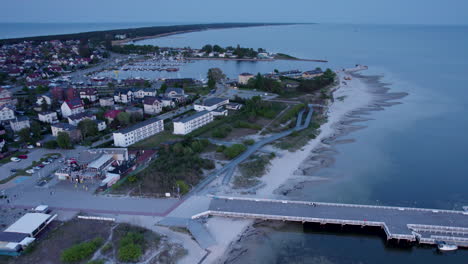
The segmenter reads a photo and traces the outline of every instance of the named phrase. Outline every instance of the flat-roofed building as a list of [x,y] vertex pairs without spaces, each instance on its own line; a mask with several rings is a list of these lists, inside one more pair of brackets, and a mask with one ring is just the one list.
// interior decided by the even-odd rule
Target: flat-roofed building
[[194,109],[197,111],[212,111],[221,107],[222,106],[226,105],[229,103],[229,99],[217,97],[206,98],[202,103],[195,103],[194,105]]
[[38,213],[27,213],[6,229],[5,232],[10,232],[27,234],[31,237],[34,237],[52,221],[56,216],[56,215],[53,216],[48,214]]
[[174,134],[186,135],[198,128],[199,128],[213,121],[213,113],[205,110],[197,113],[193,115],[176,120],[174,120]]
[[249,73],[242,73],[238,76],[238,80],[239,84],[247,84],[250,79],[254,78],[254,75]]
[[122,129],[113,133],[114,146],[125,147],[131,145],[149,137],[161,132],[164,130],[164,124],[162,119],[155,117],[138,123],[130,127]]

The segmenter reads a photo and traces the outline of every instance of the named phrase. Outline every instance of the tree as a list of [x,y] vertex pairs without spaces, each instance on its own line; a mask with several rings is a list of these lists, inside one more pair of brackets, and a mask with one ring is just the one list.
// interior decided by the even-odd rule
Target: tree
[[166,83],[163,83],[160,88],[160,90],[159,88],[160,92],[165,93],[165,91],[166,91],[168,87]]
[[24,128],[19,131],[18,130],[18,135],[20,138],[21,142],[25,143],[29,143],[31,139],[30,132],[31,134],[30,128]]
[[206,44],[208,45],[203,46],[201,50],[203,52],[207,54],[212,52],[213,50],[213,49],[212,45]]
[[94,136],[97,135],[98,131],[98,128],[97,123],[92,120],[88,119],[86,119],[84,120],[79,122],[78,127],[80,130],[83,138],[86,138],[90,136]]
[[32,135],[34,139],[38,140],[42,138],[41,133],[41,125],[36,121],[32,121],[31,124],[30,130],[33,135]]
[[65,149],[69,149],[73,148],[73,146],[70,137],[67,133],[63,132],[59,132],[57,136],[57,144],[60,148]]
[[209,80],[212,79],[216,82],[222,81],[221,80],[226,78],[226,76],[222,71],[220,68],[210,68],[208,71],[208,72],[207,76]]
[[117,120],[118,120],[120,124],[125,125],[129,125],[131,120],[130,118],[131,118],[130,114],[125,112],[122,112],[117,115]]

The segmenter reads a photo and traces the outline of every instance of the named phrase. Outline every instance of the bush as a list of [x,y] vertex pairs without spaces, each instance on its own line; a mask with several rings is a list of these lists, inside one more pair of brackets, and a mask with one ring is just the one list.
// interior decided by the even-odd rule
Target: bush
[[44,142],[44,148],[51,149],[57,149],[58,147],[58,145],[56,141],[55,140],[51,140],[51,141]]
[[142,254],[142,251],[141,246],[131,243],[120,247],[118,253],[118,257],[119,261],[126,262],[137,262]]
[[95,260],[87,262],[87,264],[104,264],[105,262],[105,260],[101,259],[97,260]]
[[103,244],[103,239],[99,237],[96,238],[90,241],[81,243],[73,246],[63,251],[61,255],[61,260],[62,262],[71,263],[79,262],[84,260],[92,256],[97,249]]
[[105,244],[101,249],[101,252],[104,253],[109,252],[112,248],[112,244],[110,243]]
[[232,131],[231,127],[227,126],[223,126],[225,127],[216,128],[212,133],[212,136],[216,138],[223,138],[227,137],[230,132]]
[[232,159],[238,156],[242,153],[247,149],[244,145],[240,144],[235,144],[231,146],[226,148],[223,152],[225,156],[229,159]]
[[256,142],[252,139],[246,139],[248,140],[244,140],[243,143],[246,145],[252,145]]
[[189,192],[190,188],[183,180],[180,180],[176,181],[176,184],[179,188],[180,194],[184,195],[185,194]]
[[220,152],[224,152],[224,151],[226,148],[227,147],[223,145],[219,145],[218,147],[217,145],[216,152],[222,153]]

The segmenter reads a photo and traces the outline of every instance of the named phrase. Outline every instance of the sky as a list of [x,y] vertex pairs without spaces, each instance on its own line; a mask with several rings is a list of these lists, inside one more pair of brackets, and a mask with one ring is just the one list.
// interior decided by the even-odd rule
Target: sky
[[36,23],[93,22],[175,22],[179,23],[212,22],[306,22],[329,23],[386,24],[468,24],[468,0],[235,0],[231,1],[221,0],[83,0],[76,1],[69,0],[0,0],[1,5],[0,14],[0,22],[32,22]]

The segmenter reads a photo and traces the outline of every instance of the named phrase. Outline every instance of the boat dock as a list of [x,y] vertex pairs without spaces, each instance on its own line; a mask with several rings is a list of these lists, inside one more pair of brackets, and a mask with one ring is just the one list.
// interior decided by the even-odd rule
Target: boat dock
[[293,201],[247,198],[213,196],[207,211],[194,215],[192,219],[208,216],[214,216],[268,220],[291,221],[307,223],[350,225],[363,227],[368,226],[381,227],[385,232],[388,240],[392,239],[432,245],[441,242],[454,244],[460,247],[468,247],[468,211],[462,211],[401,207],[348,204]]

